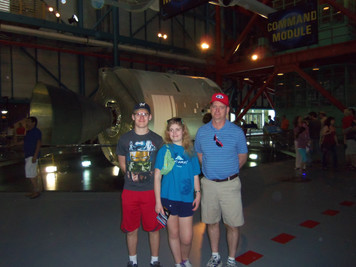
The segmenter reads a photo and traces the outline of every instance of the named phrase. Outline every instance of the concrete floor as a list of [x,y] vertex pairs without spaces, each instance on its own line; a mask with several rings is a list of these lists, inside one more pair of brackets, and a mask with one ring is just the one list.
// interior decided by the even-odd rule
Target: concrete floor
[[[56,157],[50,162],[59,162],[63,165],[56,175],[50,179],[42,170],[43,183],[45,190],[39,198],[31,200],[23,196],[30,187],[23,175],[23,161],[10,159],[0,162],[0,266],[70,267],[75,266],[114,266],[125,267],[128,259],[125,238],[119,227],[121,218],[120,200],[122,184],[114,168],[99,157],[94,168],[87,173],[78,166],[81,158],[77,153],[65,154],[59,161]],[[356,172],[348,170],[340,163],[340,169],[323,171],[318,164],[308,168],[306,176],[298,176],[294,170],[294,159],[284,158],[279,160],[261,161],[253,168],[244,167],[241,173],[242,191],[245,219],[245,225],[241,227],[241,235],[237,258],[239,266],[266,267],[318,266],[323,267],[346,266],[356,266]],[[191,259],[193,266],[205,266],[211,252],[204,224],[200,222],[200,210],[194,214],[194,235]],[[149,266],[149,250],[147,234],[140,230],[138,258],[140,266]],[[173,266],[173,258],[168,245],[166,230],[161,230],[160,260],[163,266]],[[224,228],[221,224],[222,233],[220,251],[224,260],[227,256],[226,241]],[[43,158],[41,167],[47,165],[47,160]],[[270,159],[279,159],[270,154]]]

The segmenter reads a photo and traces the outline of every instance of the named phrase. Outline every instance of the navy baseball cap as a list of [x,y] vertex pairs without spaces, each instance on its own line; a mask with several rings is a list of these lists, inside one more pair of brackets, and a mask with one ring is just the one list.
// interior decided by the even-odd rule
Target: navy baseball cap
[[134,112],[139,109],[146,109],[150,115],[151,113],[150,107],[147,103],[143,102],[139,102],[141,103],[136,104],[133,111]]

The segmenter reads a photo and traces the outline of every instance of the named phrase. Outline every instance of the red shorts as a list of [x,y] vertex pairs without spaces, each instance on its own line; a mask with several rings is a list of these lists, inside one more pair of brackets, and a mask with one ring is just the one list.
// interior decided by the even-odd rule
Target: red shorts
[[142,226],[145,231],[151,232],[156,231],[163,227],[158,223],[157,218],[157,214],[155,211],[155,197],[154,190],[146,191],[139,191],[123,190],[122,195],[122,217],[121,230],[124,232],[131,232],[135,230],[140,227],[141,219],[142,221]]

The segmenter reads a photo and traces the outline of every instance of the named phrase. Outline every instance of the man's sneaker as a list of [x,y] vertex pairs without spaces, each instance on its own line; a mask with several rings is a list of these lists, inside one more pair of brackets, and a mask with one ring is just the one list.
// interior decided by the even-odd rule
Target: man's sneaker
[[152,263],[149,265],[152,267],[163,267],[160,263],[159,261],[156,261]]
[[208,262],[206,266],[207,267],[222,267],[222,263],[221,259],[215,256],[211,256],[211,257]]
[[138,267],[138,264],[135,264],[131,261],[129,261],[127,265],[127,267]]
[[237,267],[238,266],[236,261],[232,261],[228,260],[226,266],[227,267]]
[[181,263],[181,267],[192,267],[192,265],[189,260],[188,258],[187,260],[186,260]]

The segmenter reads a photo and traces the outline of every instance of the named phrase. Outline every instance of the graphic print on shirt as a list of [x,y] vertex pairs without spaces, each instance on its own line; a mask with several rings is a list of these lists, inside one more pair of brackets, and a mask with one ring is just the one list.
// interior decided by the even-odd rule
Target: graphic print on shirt
[[[187,178],[182,178],[180,183],[181,183],[180,191],[181,195],[187,195],[191,193],[192,185],[191,181],[188,176]],[[189,161],[186,157],[186,155],[179,155],[175,154],[174,156],[175,164],[177,168],[181,168],[187,165]]]
[[152,152],[157,150],[156,146],[152,142],[151,140],[146,140],[144,141],[138,141],[134,142],[130,141],[129,146],[129,154],[128,171],[128,175],[132,180],[134,182],[143,183],[148,182],[148,177],[152,176],[152,161],[151,156]]

